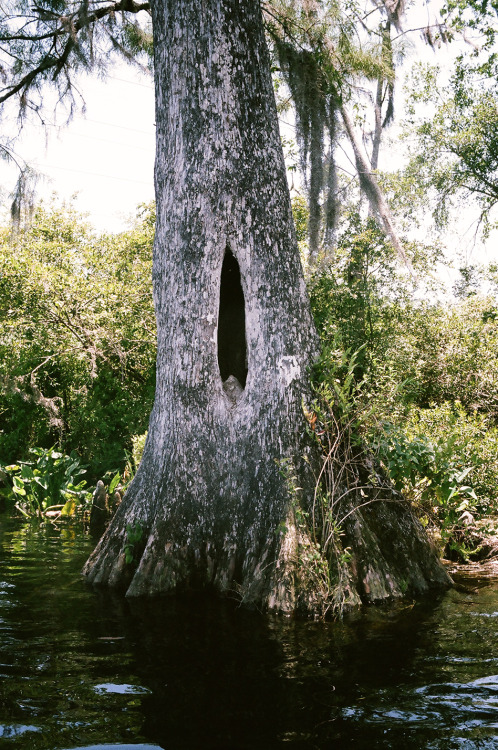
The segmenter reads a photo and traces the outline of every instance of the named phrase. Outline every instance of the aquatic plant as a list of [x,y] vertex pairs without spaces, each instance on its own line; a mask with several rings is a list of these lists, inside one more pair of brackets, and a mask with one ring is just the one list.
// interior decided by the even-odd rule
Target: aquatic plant
[[0,467],[0,474],[8,485],[11,497],[15,500],[15,507],[26,517],[36,516],[49,518],[54,515],[65,516],[73,516],[78,507],[87,504],[91,497],[86,481],[82,478],[86,471],[79,456],[73,451],[69,456],[56,451],[54,447],[47,449],[37,447],[30,449],[29,453],[33,456],[32,460],[19,461],[18,463]]

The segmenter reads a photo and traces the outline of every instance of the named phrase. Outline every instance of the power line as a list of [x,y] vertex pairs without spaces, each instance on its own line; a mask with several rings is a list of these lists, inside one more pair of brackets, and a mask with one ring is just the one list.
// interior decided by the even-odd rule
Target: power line
[[133,128],[130,128],[126,126],[100,121],[89,118],[85,118],[85,122],[91,122],[95,124],[102,125],[109,127],[118,128],[120,129],[143,134],[151,136],[155,134],[155,131],[146,131]]
[[136,184],[146,185],[152,188],[153,186],[153,179],[149,182],[123,177],[119,177],[114,175],[109,175],[82,170],[48,164],[40,166],[40,169],[47,168],[82,174],[89,176],[115,180],[121,182],[130,182]]
[[108,75],[107,77],[114,80],[128,84],[142,87],[147,89],[151,91],[155,90],[154,89],[153,85],[130,80],[111,75]]
[[132,143],[119,142],[115,141],[109,139],[82,133],[75,131],[68,131],[68,136],[75,135],[84,138],[88,139],[112,144],[116,146],[121,146],[125,148],[132,148],[143,151],[149,153],[154,153],[154,148],[148,148]]

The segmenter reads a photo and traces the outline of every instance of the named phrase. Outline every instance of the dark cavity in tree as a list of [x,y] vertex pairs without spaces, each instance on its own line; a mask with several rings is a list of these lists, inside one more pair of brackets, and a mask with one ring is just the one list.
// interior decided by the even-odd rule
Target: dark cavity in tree
[[235,377],[244,389],[247,376],[247,349],[245,329],[245,303],[241,280],[239,264],[229,248],[227,248],[222,266],[220,288],[220,301],[218,325],[218,360],[221,378],[224,382],[231,376]]

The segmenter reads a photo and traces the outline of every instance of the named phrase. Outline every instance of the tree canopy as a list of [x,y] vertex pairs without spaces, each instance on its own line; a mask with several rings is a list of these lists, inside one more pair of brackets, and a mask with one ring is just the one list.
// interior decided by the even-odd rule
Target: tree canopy
[[28,111],[42,115],[44,94],[47,88],[54,88],[59,101],[72,104],[79,93],[73,82],[74,76],[82,70],[103,71],[107,65],[110,52],[116,52],[132,62],[139,61],[141,52],[150,51],[151,35],[133,17],[141,11],[149,11],[150,3],[136,3],[132,0],[106,3],[94,2],[61,2],[57,0],[34,4],[9,0],[2,7],[2,15],[0,19],[0,44],[3,85],[0,91],[0,104],[15,97],[21,116]]
[[0,307],[2,320],[0,346],[0,380],[2,384],[0,450],[0,461],[11,463],[32,445],[57,445],[68,452],[77,448],[98,475],[123,463],[125,449],[131,450],[131,436],[145,431],[152,403],[155,378],[155,325],[151,289],[151,248],[154,226],[153,208],[143,207],[134,229],[117,236],[98,236],[72,207],[51,203],[37,207],[30,228],[11,236],[5,229],[0,244]]
[[[320,252],[331,253],[334,246],[340,213],[352,181],[342,152],[346,149],[358,185],[372,214],[377,217],[403,261],[408,264],[409,252],[400,227],[393,216],[398,207],[388,200],[378,173],[380,146],[394,117],[395,93],[400,67],[407,54],[410,24],[402,3],[385,2],[365,11],[359,3],[345,3],[338,0],[266,0],[262,5],[267,36],[273,54],[274,72],[287,85],[295,112],[296,133],[303,184],[309,204],[308,245],[313,260]],[[496,11],[485,4],[449,2],[443,7],[441,18],[411,33],[411,39],[420,33],[432,46],[465,39],[469,51],[461,54],[448,87],[435,86],[435,74],[424,84],[421,72],[414,81],[412,98],[419,124],[411,117],[411,131],[418,139],[406,172],[438,194],[436,214],[441,221],[455,195],[469,193],[475,198],[486,221],[495,199],[493,108],[496,97],[495,47]],[[64,108],[66,119],[84,104],[84,90],[80,90],[78,74],[86,70],[104,76],[113,53],[135,64],[150,67],[153,53],[149,3],[130,0],[122,2],[63,2],[52,0],[37,4],[7,0],[0,16],[0,63],[2,74],[0,105],[16,107],[21,119],[34,116],[42,125],[48,116],[47,107]],[[17,199],[29,197],[28,173],[24,172],[17,188]],[[9,158],[13,153],[13,143],[1,141],[0,152]],[[419,113],[429,101],[435,112],[431,120]],[[423,159],[429,147],[434,159]],[[19,211],[20,200],[16,200],[13,212]],[[285,93],[279,104],[285,107]]]

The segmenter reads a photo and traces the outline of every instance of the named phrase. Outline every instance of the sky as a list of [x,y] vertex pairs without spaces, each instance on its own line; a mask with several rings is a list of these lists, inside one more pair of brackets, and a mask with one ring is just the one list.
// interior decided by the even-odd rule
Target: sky
[[[104,81],[90,75],[79,79],[78,86],[85,99],[86,109],[85,114],[78,114],[68,126],[41,128],[39,123],[26,126],[16,146],[16,153],[44,176],[38,187],[38,197],[49,198],[52,192],[67,200],[74,195],[76,208],[87,215],[98,231],[117,232],[127,228],[139,204],[154,199],[153,174],[155,141],[153,80],[134,67],[122,62],[114,65]],[[447,244],[451,255],[456,252],[467,262],[479,261],[484,262],[496,259],[495,243],[478,248],[474,245],[471,221],[464,217],[463,223],[448,230]],[[3,190],[3,217],[6,221],[10,194],[14,187],[18,171],[0,160],[0,186]],[[415,45],[409,56],[410,62],[423,56],[432,63],[453,55],[453,48],[444,50],[444,54],[434,54],[427,45],[421,43],[417,32],[410,36]],[[427,21],[427,6],[422,3],[415,18],[409,20],[411,28],[422,27]],[[390,143],[381,148],[381,168],[393,168],[384,160],[389,154],[399,156],[396,144]],[[292,125],[282,128],[286,138],[294,138]],[[398,86],[398,117],[402,109],[400,98],[402,87]],[[13,111],[10,120],[10,131],[15,132],[15,116]],[[281,118],[292,123],[291,112]]]
[[[119,231],[126,228],[140,203],[149,201],[154,198],[153,179],[155,137],[153,80],[130,65],[115,65],[105,81],[89,75],[77,82],[86,102],[86,112],[76,116],[67,127],[48,127],[45,134],[41,125],[27,125],[15,147],[16,153],[44,176],[38,187],[38,195],[46,198],[54,192],[65,200],[76,194],[75,205],[82,213],[88,213],[91,223],[100,231]],[[4,212],[9,203],[8,194],[13,190],[18,173],[14,167],[0,161],[0,183],[4,188]],[[15,131],[15,119],[13,114],[10,118],[10,131]]]
[[[152,78],[140,73],[138,69],[123,62],[117,62],[104,82],[93,75],[78,79],[77,85],[85,100],[86,113],[77,115],[69,126],[59,128],[49,127],[45,134],[39,122],[25,127],[22,138],[16,145],[16,153],[44,176],[37,189],[38,197],[48,198],[54,191],[64,200],[76,195],[75,206],[84,213],[88,213],[91,223],[100,231],[119,231],[126,228],[138,205],[153,199],[154,129],[154,95]],[[0,161],[0,186],[3,190],[3,213],[5,218],[10,204],[9,194],[14,188],[18,173],[16,169]],[[424,25],[427,21],[427,10],[422,2],[415,24]],[[281,123],[281,129],[286,138],[295,138],[294,130]],[[15,114],[12,110],[10,121],[10,132],[16,132]],[[293,120],[289,112],[282,120]],[[6,124],[4,118],[1,124],[5,134]],[[295,174],[294,183],[299,184],[299,177]]]

